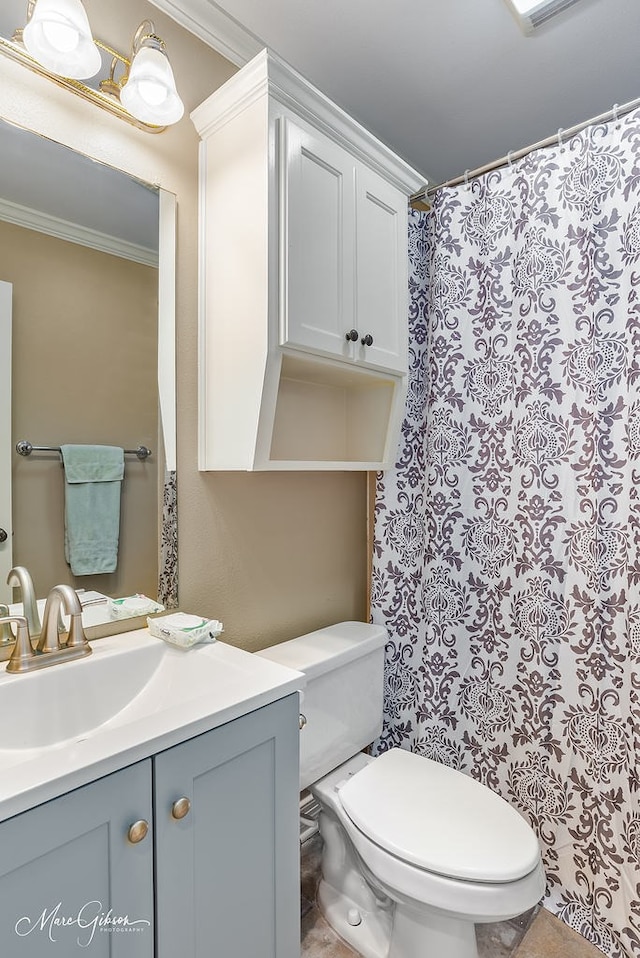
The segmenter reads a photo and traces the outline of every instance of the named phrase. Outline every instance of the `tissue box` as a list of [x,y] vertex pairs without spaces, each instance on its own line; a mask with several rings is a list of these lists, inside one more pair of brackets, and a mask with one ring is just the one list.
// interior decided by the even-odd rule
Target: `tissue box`
[[180,648],[187,649],[199,643],[214,641],[223,630],[223,624],[217,620],[207,620],[201,617],[184,613],[175,613],[164,617],[147,620],[150,634]]

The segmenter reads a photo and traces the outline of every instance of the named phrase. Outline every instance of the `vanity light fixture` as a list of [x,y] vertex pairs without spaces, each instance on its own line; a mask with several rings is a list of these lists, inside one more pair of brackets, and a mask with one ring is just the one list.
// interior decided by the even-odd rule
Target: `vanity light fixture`
[[[174,75],[166,53],[164,41],[156,34],[153,22],[149,20],[142,21],[134,36],[130,56],[125,56],[102,41],[92,37],[86,13],[81,0],[30,0],[27,4],[27,23],[24,28],[16,30],[11,41],[0,37],[0,51],[29,68],[138,127],[149,132],[160,132],[180,119],[184,112],[184,106],[177,92]],[[102,51],[111,58],[109,77],[100,81],[97,89],[80,82],[98,73],[102,64]]]
[[577,2],[579,0],[506,0],[506,1],[524,33],[528,35],[552,18]]
[[101,54],[94,42],[86,13],[81,0],[38,0],[23,31],[23,42],[31,56],[52,72],[73,78],[82,79],[94,76],[101,67]]
[[166,126],[176,123],[184,114],[184,106],[177,92],[173,72],[165,50],[165,45],[162,39],[156,35],[151,21],[144,21],[137,30],[133,42],[132,58],[124,84],[121,88],[120,101],[132,115],[146,123],[160,123]]

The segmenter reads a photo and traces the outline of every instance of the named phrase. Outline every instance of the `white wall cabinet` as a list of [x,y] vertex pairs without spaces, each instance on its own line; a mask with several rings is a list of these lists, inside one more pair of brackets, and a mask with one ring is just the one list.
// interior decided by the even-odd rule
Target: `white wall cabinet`
[[294,694],[0,823],[0,954],[17,958],[43,958],[84,954],[94,958],[231,958],[299,958],[298,695]]
[[192,118],[201,138],[200,179],[200,365],[199,466],[203,469],[380,469],[392,462],[403,405],[407,360],[407,197],[424,183],[418,174],[279,59],[264,51],[193,112]]

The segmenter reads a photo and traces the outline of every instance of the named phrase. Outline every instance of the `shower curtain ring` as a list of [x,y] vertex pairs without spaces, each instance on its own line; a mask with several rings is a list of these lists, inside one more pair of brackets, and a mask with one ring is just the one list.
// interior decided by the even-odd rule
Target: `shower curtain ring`
[[618,121],[619,117],[618,115],[619,107],[619,103],[618,105],[617,103],[613,105],[612,112],[613,121],[616,126],[617,129],[618,127]]
[[466,169],[464,175],[464,184],[466,189],[470,188],[469,187],[469,169]]
[[513,163],[512,158],[513,151],[509,151],[507,155],[507,161],[509,168],[512,168]]
[[562,150],[563,143],[562,136],[562,135],[564,131],[562,127],[558,129],[557,138],[558,147]]

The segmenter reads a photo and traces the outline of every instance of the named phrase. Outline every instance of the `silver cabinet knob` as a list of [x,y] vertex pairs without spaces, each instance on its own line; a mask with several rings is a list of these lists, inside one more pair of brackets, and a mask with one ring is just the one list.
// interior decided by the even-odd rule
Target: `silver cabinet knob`
[[172,817],[176,820],[182,819],[188,815],[191,807],[191,801],[185,796],[184,796],[174,802],[172,806],[171,813]]
[[359,335],[358,330],[352,329],[345,334],[345,340],[353,342],[357,342]]
[[0,528],[0,543],[7,541],[8,535],[4,528]]
[[147,820],[138,820],[129,827],[128,834],[128,841],[132,844],[136,844],[144,840],[148,833],[149,826]]
[[371,334],[366,334],[361,340],[362,345],[366,346],[370,346],[373,345],[374,340]]
[[303,713],[299,713],[299,729],[301,730],[307,725],[307,721],[308,721],[306,717]]

